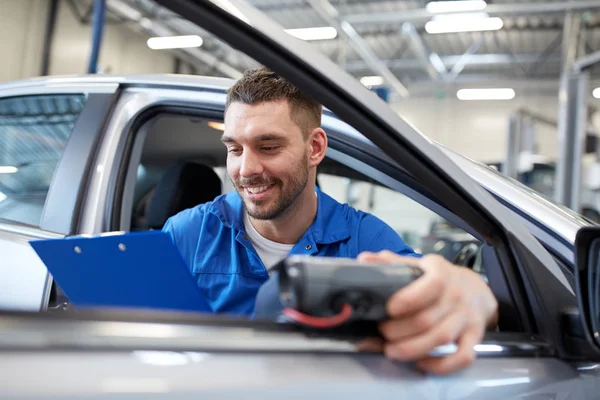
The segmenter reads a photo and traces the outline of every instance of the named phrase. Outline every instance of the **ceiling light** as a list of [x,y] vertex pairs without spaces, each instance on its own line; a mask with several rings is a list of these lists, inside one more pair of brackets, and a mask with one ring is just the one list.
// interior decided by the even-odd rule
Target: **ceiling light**
[[365,76],[360,79],[361,83],[366,86],[378,86],[383,85],[384,81],[383,77],[379,76]]
[[147,43],[148,47],[155,50],[160,49],[172,49],[183,48],[200,47],[203,43],[202,37],[195,35],[184,35],[182,36],[154,37],[148,39]]
[[215,121],[209,121],[208,124],[208,126],[212,128],[220,131],[224,131],[224,123],[219,122]]
[[13,166],[0,166],[0,174],[10,174],[18,172],[18,168]]
[[488,13],[484,12],[479,12],[475,13],[460,13],[444,14],[440,14],[434,15],[431,19],[431,21],[438,21],[443,20],[448,22],[448,23],[452,22],[460,24],[467,20],[477,19],[478,20],[485,19],[490,17]]
[[317,40],[323,40],[332,39],[337,36],[337,30],[333,27],[316,27],[312,28],[290,29],[285,29],[285,32],[299,39],[308,41]]
[[600,87],[597,87],[599,88],[594,89],[592,93],[593,97],[597,99],[600,99]]
[[457,1],[432,1],[426,5],[426,10],[431,13],[441,13],[458,12],[469,11],[482,10],[487,7],[487,3],[483,0],[461,0]]
[[462,89],[457,92],[457,98],[461,100],[512,100],[515,96],[515,91],[510,88],[494,88],[492,89]]
[[426,23],[425,30],[430,34],[465,32],[500,30],[503,26],[503,22],[501,18],[496,17],[484,18],[469,18],[449,16],[444,18],[430,21]]

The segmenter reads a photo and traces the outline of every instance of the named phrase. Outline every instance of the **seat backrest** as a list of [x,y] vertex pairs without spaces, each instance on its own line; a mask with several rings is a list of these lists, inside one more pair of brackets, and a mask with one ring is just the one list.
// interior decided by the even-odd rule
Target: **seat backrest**
[[168,169],[155,188],[148,204],[147,213],[147,225],[149,229],[162,229],[167,219],[183,210],[211,201],[221,194],[222,188],[221,180],[214,170],[207,165],[188,162],[179,162]]

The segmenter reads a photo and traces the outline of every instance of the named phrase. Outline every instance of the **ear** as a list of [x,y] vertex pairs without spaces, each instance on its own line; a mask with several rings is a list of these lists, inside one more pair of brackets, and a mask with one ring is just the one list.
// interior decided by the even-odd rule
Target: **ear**
[[315,167],[319,165],[325,156],[327,150],[328,142],[327,136],[324,130],[320,127],[315,129],[309,134],[308,143],[310,152],[309,153],[309,167]]

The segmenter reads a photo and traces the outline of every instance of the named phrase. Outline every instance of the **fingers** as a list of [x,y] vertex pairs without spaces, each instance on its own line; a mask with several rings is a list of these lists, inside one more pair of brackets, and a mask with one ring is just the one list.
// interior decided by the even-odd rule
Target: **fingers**
[[442,296],[448,280],[445,276],[446,269],[439,267],[440,260],[436,257],[425,257],[421,259],[413,257],[403,257],[388,251],[383,251],[378,253],[372,253],[368,252],[362,253],[356,258],[360,261],[369,262],[386,262],[403,263],[415,266],[419,266],[423,269],[424,273],[421,277],[394,294],[389,300],[387,304],[387,311],[390,316],[394,318],[410,314],[415,314],[435,303]]
[[464,333],[458,342],[458,348],[457,352],[448,356],[441,358],[427,358],[419,361],[417,364],[420,369],[437,374],[449,374],[467,367],[473,363],[476,357],[475,346],[481,342],[485,333],[485,330],[475,325],[471,325]]
[[450,343],[456,340],[459,336],[460,332],[464,330],[466,322],[460,313],[452,313],[432,329],[421,335],[410,337],[405,340],[387,343],[385,350],[385,354],[390,358],[404,361],[418,359],[425,357],[435,347]]
[[[387,302],[387,311],[391,319],[380,324],[379,328],[385,341],[384,352],[388,358],[402,361],[417,360],[421,369],[435,373],[448,374],[471,365],[476,357],[475,346],[482,340],[487,324],[497,318],[497,302],[488,286],[473,272],[456,266],[439,256],[429,255],[420,258],[399,256],[387,251],[376,253],[362,253],[357,259],[367,262],[403,263],[421,268],[424,273],[422,277],[393,294]],[[429,357],[430,352],[438,346],[444,345],[455,341],[458,347],[456,353],[443,357]]]
[[400,319],[392,319],[381,323],[379,327],[384,338],[389,341],[399,341],[428,331],[432,329],[447,317],[452,310],[452,306],[450,302],[443,299],[436,299],[437,303],[428,308],[413,314],[407,315]]

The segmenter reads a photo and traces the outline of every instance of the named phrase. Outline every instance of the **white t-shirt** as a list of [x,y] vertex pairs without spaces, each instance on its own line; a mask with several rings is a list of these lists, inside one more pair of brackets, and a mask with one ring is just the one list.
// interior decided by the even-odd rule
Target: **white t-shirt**
[[294,246],[294,244],[284,244],[272,241],[263,237],[253,226],[246,212],[244,215],[244,221],[246,232],[250,241],[254,247],[270,275],[272,274],[272,267],[278,262],[287,256]]

